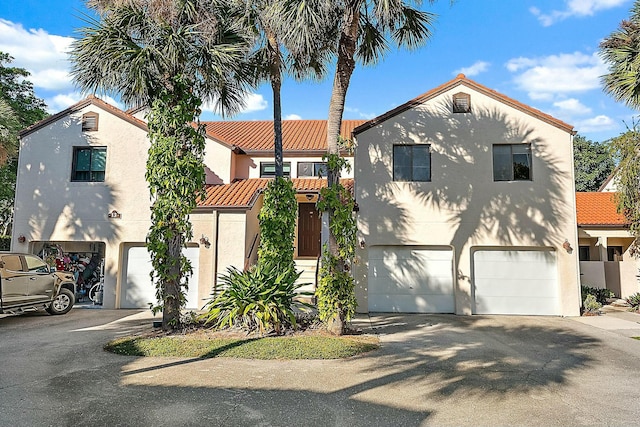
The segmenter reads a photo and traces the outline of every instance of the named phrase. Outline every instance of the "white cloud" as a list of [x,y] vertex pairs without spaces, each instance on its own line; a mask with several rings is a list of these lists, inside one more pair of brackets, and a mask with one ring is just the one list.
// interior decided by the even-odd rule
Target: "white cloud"
[[574,116],[591,114],[592,109],[587,106],[583,104],[578,100],[574,98],[570,98],[565,100],[554,102],[553,106],[557,108],[559,111],[558,115],[567,115]]
[[357,108],[356,108],[345,106],[345,107],[344,111],[358,116],[358,118],[362,119],[369,120],[377,116],[375,113],[366,113],[361,111]]
[[[257,111],[261,111],[267,108],[268,102],[264,99],[263,95],[256,93],[249,93],[244,96],[244,102],[245,106],[238,114],[248,113]],[[211,112],[218,115],[218,111],[215,107],[215,102],[207,102],[202,105],[201,109],[206,112]]]
[[575,128],[579,133],[604,131],[616,129],[619,125],[614,120],[609,117],[605,115],[598,115],[598,116],[584,120],[574,123]]
[[521,89],[528,92],[529,96],[535,100],[552,100],[558,95],[586,92],[600,87],[600,76],[606,73],[607,67],[596,53],[589,55],[579,52],[568,54],[551,55],[546,57],[534,58],[514,58],[506,63],[506,68],[513,73],[517,73],[514,78],[516,85]]
[[0,18],[0,51],[10,54],[15,59],[12,65],[17,67],[24,68],[32,74],[28,79],[35,87],[50,90],[67,90],[73,87],[69,73],[70,65],[67,53],[74,38],[52,35],[41,29],[26,29],[20,24],[5,20]]
[[597,12],[617,7],[625,4],[628,0],[565,0],[566,7],[561,10],[553,10],[548,13],[543,13],[539,8],[535,7],[530,8],[530,12],[537,17],[540,22],[543,26],[550,26],[558,22],[571,17],[577,17],[592,16]]
[[289,114],[284,117],[285,120],[301,120],[302,118],[302,117],[296,114]]
[[[76,91],[63,94],[58,94],[50,98],[44,99],[48,107],[48,112],[53,114],[63,110],[86,98],[85,94]],[[120,109],[124,109],[123,105],[112,97],[106,96],[100,96],[100,99]]]
[[454,71],[454,74],[463,74],[469,77],[477,75],[488,70],[490,63],[483,61],[477,61],[469,67],[464,67]]

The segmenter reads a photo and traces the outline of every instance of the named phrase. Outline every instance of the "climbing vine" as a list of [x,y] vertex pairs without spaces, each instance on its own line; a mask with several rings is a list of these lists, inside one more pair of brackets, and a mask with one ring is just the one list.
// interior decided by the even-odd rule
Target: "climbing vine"
[[[354,281],[350,271],[355,252],[356,232],[356,224],[353,212],[355,202],[349,190],[339,182],[321,190],[317,207],[320,211],[329,213],[330,243],[323,246],[319,285],[316,292],[320,319],[325,323],[330,331],[335,334],[343,334],[345,327],[345,323],[349,321],[355,313],[356,303]],[[326,154],[327,168],[337,174],[344,170],[348,170],[350,166],[348,162],[338,154]]]
[[184,305],[189,276],[192,272],[192,268],[182,250],[193,235],[192,226],[189,220],[189,214],[196,206],[196,199],[204,190],[205,176],[203,157],[205,145],[204,130],[198,121],[200,101],[189,88],[193,86],[179,75],[172,78],[152,104],[148,119],[149,138],[151,143],[147,165],[146,177],[151,195],[151,225],[147,238],[147,247],[151,255],[153,270],[150,276],[156,287],[157,305],[151,307],[154,312],[163,311],[163,328],[178,327],[180,319],[180,308]]
[[264,193],[264,203],[259,214],[260,235],[259,262],[269,259],[274,261],[284,269],[293,264],[294,242],[297,211],[296,193],[292,181],[277,176],[274,180],[270,181]]

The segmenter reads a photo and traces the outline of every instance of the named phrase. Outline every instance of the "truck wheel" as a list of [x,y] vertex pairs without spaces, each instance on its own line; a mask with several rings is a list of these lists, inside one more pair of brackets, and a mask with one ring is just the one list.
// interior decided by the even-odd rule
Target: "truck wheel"
[[47,308],[47,312],[53,315],[60,315],[68,313],[74,305],[75,299],[73,293],[69,290],[65,288],[61,288],[59,293],[57,297],[52,301],[51,305]]

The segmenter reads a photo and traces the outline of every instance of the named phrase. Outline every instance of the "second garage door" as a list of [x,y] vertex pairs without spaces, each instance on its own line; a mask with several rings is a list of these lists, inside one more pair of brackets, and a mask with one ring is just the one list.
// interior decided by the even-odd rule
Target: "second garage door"
[[433,248],[422,246],[374,246],[369,249],[368,294],[368,301],[369,311],[374,312],[438,313],[453,313],[455,309],[453,281],[453,255],[451,249]]
[[560,315],[557,276],[556,253],[551,250],[479,250],[474,252],[473,258],[474,266],[474,278],[475,314],[553,315]]
[[[146,247],[140,246],[134,246],[127,248],[125,262],[126,270],[120,294],[120,308],[148,308],[150,303],[156,303],[155,288],[152,284],[150,278],[150,273],[152,268],[150,256]],[[189,288],[187,296],[186,308],[195,309],[201,308],[198,303],[198,275],[199,265],[198,261],[199,253],[199,248],[195,247],[184,248],[184,254],[191,262],[193,270],[193,274],[189,279]]]

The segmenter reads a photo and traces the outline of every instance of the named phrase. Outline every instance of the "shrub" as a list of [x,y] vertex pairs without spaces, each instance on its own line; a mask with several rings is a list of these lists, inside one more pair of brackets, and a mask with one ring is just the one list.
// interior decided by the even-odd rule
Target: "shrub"
[[603,304],[607,304],[607,299],[615,297],[614,292],[608,289],[591,287],[587,285],[581,285],[581,292],[583,304],[584,305],[585,300],[588,295],[592,295],[598,303]]
[[0,235],[0,251],[8,251],[10,250],[11,242],[11,236]]
[[220,291],[214,293],[211,299],[204,308],[208,311],[201,316],[206,325],[210,325],[218,329],[237,326],[250,332],[258,331],[263,334],[273,331],[277,334],[282,334],[286,328],[297,328],[294,308],[303,308],[309,304],[293,300],[297,296],[309,293],[296,293],[297,289],[306,284],[295,284],[301,273],[295,271],[295,267],[290,265],[284,267],[272,261],[266,260],[243,272],[234,267],[228,267],[226,274],[220,274],[219,284],[222,286]]
[[640,311],[640,293],[636,292],[630,296],[626,299],[627,303],[631,306],[630,310],[635,311]]
[[590,294],[588,294],[585,299],[584,302],[584,308],[585,312],[594,313],[596,313],[601,307],[602,309],[602,304],[597,301],[595,296]]

